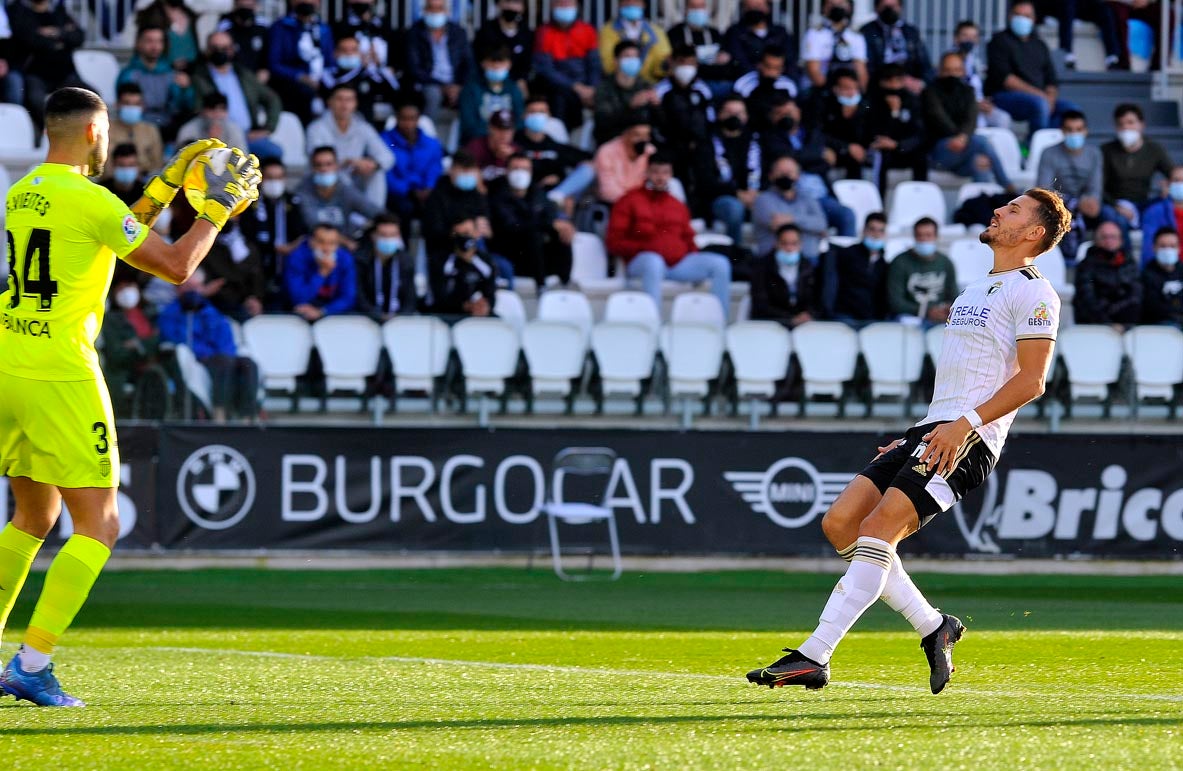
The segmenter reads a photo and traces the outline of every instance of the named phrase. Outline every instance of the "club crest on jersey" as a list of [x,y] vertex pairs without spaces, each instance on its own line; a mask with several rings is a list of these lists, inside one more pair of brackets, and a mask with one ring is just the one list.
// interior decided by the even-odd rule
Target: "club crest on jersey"
[[129,214],[124,217],[122,225],[123,231],[129,244],[134,242],[140,231],[140,224],[133,215]]
[[1003,285],[1001,281],[997,281],[991,285],[988,289],[986,294],[988,297],[993,295],[1001,289]]
[[1046,302],[1041,302],[1033,309],[1031,317],[1027,323],[1032,326],[1052,326],[1051,316],[1051,312]]

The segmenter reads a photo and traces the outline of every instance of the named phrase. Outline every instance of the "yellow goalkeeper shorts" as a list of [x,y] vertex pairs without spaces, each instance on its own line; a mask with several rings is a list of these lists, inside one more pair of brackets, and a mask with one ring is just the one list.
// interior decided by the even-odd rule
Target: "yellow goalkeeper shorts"
[[111,488],[119,486],[119,455],[113,412],[106,384],[101,380],[69,381],[64,382],[33,380],[0,372],[0,476],[26,477],[35,481],[66,488]]

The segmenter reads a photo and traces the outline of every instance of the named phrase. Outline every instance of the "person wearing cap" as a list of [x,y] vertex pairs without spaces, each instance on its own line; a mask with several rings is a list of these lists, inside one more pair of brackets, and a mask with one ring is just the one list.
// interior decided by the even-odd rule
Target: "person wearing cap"
[[514,139],[516,124],[513,114],[508,110],[500,110],[490,114],[485,135],[469,141],[463,148],[475,159],[483,180],[489,182],[504,175],[508,164],[509,158],[520,150]]
[[476,138],[484,137],[487,133],[490,118],[497,112],[509,112],[516,123],[521,117],[524,110],[523,95],[516,82],[510,78],[511,62],[508,48],[495,48],[482,52],[478,70],[464,87],[459,98],[460,144],[464,145]]

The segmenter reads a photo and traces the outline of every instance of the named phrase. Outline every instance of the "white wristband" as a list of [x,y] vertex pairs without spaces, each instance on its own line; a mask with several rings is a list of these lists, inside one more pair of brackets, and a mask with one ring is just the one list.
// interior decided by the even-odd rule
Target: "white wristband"
[[970,424],[972,429],[980,428],[983,424],[983,422],[976,410],[971,410],[962,415]]

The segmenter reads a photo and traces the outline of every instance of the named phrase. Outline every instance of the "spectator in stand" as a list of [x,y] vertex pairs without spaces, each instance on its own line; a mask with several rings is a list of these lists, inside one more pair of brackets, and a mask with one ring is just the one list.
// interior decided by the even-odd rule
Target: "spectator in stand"
[[652,128],[647,117],[635,112],[620,136],[600,146],[594,156],[594,162],[599,200],[613,205],[626,193],[645,184],[650,157],[655,151],[652,141]]
[[524,275],[533,278],[539,287],[551,288],[569,283],[572,262],[572,246],[575,230],[569,216],[559,211],[555,204],[535,182],[532,161],[525,154],[515,154],[509,160],[506,175],[489,186],[489,202],[493,238],[490,245],[496,253],[502,255],[513,264],[515,276]]
[[644,0],[620,0],[617,17],[603,25],[599,32],[599,47],[605,75],[613,74],[614,59],[612,55],[617,43],[626,39],[637,43],[640,47],[642,62],[642,75],[654,83],[660,80],[669,72],[668,59],[671,53],[670,43],[663,29],[645,18],[646,4]]
[[163,308],[158,319],[161,341],[189,346],[197,359],[207,368],[211,377],[211,394],[214,422],[223,423],[233,414],[246,419],[253,418],[257,410],[257,369],[249,357],[239,356],[229,322],[208,300],[205,270],[199,266],[191,276],[176,288],[177,296],[173,302]]
[[417,302],[414,279],[415,261],[413,253],[407,252],[398,217],[383,213],[376,217],[366,237],[362,241],[355,255],[355,263],[358,288],[354,310],[383,323],[399,313],[414,313]]
[[770,0],[742,0],[740,7],[741,13],[740,20],[729,28],[724,37],[724,48],[733,64],[734,72],[745,73],[756,69],[764,52],[769,49],[779,51],[788,68],[788,76],[793,79],[797,77],[796,64],[799,58],[796,40],[783,25],[772,23]]
[[112,146],[127,144],[133,145],[140,165],[140,170],[145,174],[154,173],[163,167],[163,143],[160,132],[156,125],[144,120],[144,100],[141,88],[135,82],[128,82],[117,86],[117,104],[113,114],[110,118],[109,141]]
[[1031,132],[1048,127],[1068,110],[1078,109],[1074,104],[1059,98],[1058,77],[1048,48],[1035,32],[1035,11],[1031,0],[1012,0],[1008,28],[996,33],[987,46],[987,77],[985,89],[996,105],[1017,120],[1027,120]]
[[1152,182],[1156,173],[1169,177],[1173,167],[1170,157],[1159,143],[1144,136],[1145,124],[1142,111],[1136,104],[1127,103],[1116,106],[1114,113],[1115,127],[1117,137],[1101,146],[1105,200],[1135,229],[1140,228],[1140,212],[1152,198]]
[[0,102],[15,104],[23,104],[23,78],[19,71],[19,62],[15,57],[16,50],[12,40],[12,30],[9,18],[4,5],[0,2]]
[[217,284],[216,291],[208,295],[211,302],[220,312],[238,321],[243,321],[263,313],[267,291],[267,279],[259,251],[247,241],[237,220],[232,225],[228,225],[218,236],[214,246],[202,263],[211,284]]
[[834,167],[843,169],[848,179],[861,179],[863,167],[871,164],[869,152],[874,136],[870,101],[864,99],[859,89],[857,77],[851,70],[840,70],[833,74],[833,87],[823,100],[819,122],[826,146],[832,153]]
[[144,177],[141,171],[136,148],[133,144],[123,143],[115,146],[111,153],[111,160],[108,166],[110,176],[101,184],[129,207],[142,197]]
[[487,136],[490,119],[495,114],[507,112],[515,124],[520,123],[524,110],[524,98],[516,83],[510,79],[510,54],[507,48],[485,50],[481,55],[479,70],[462,89],[459,99],[460,141],[461,145]]
[[534,31],[529,27],[525,12],[525,0],[497,0],[498,15],[494,19],[485,21],[480,27],[474,38],[474,49],[479,60],[489,51],[504,49],[508,52],[510,63],[510,79],[514,81],[524,96],[528,91],[528,82],[532,74],[535,39]]
[[449,230],[449,249],[438,269],[440,278],[432,311],[439,314],[483,317],[492,316],[496,298],[496,286],[497,272],[493,261],[482,251],[481,240],[478,236],[478,225],[473,218],[463,218],[456,221]]
[[1165,324],[1183,329],[1183,268],[1180,264],[1180,241],[1177,231],[1164,226],[1156,232],[1153,240],[1154,254],[1153,260],[1144,266],[1142,273],[1143,310],[1142,324]]
[[24,103],[36,127],[35,135],[39,142],[44,122],[44,102],[50,93],[62,87],[73,86],[90,88],[79,76],[74,67],[72,55],[84,42],[84,33],[67,11],[64,3],[55,3],[51,0],[21,0],[8,5],[7,10],[11,33],[11,46],[10,55],[23,80]]
[[954,266],[948,256],[937,250],[938,224],[930,217],[923,217],[913,225],[914,246],[894,258],[887,270],[887,297],[890,316],[905,322],[918,322],[926,329],[946,323],[952,303],[959,293]]
[[695,49],[698,62],[700,78],[707,84],[715,98],[721,98],[730,93],[735,76],[730,54],[722,48],[723,34],[710,25],[710,12],[707,0],[686,0],[685,20],[670,29],[667,36],[672,48],[681,45],[691,46]]
[[[493,235],[490,223],[487,190],[481,178],[480,169],[476,160],[469,152],[462,150],[455,154],[448,174],[440,177],[424,208],[422,225],[428,259],[429,281],[438,301],[442,277],[440,270],[451,249],[452,224],[461,220],[472,220],[475,226],[474,235],[481,241],[480,247],[483,254],[488,241]],[[500,278],[510,285],[514,274],[509,260],[493,255],[486,258],[495,262],[497,267],[495,279]]]
[[140,27],[137,32],[135,50],[130,61],[121,71],[116,84],[135,83],[141,88],[143,99],[143,117],[154,125],[167,137],[175,132],[182,117],[191,113],[196,103],[190,77],[185,71],[174,70],[165,57],[165,31],[158,27]]
[[393,70],[389,67],[378,64],[374,53],[364,54],[357,38],[350,36],[337,38],[334,50],[334,64],[326,68],[322,81],[324,88],[331,92],[336,86],[349,86],[356,90],[358,101],[358,111],[367,122],[379,129],[383,128],[387,120],[394,112],[394,106],[399,100],[400,84]]
[[769,128],[768,117],[770,110],[781,93],[795,100],[798,92],[794,80],[784,74],[786,61],[783,57],[780,49],[769,46],[760,55],[756,68],[740,77],[735,83],[733,88],[734,92],[745,99],[754,130],[761,132]]
[[553,0],[551,7],[552,19],[540,28],[536,36],[534,67],[539,83],[549,94],[552,112],[563,120],[570,130],[582,123],[582,110],[593,108],[596,89],[601,77],[601,63],[598,45],[598,38],[595,28],[578,18],[579,12],[576,0]]
[[978,127],[994,127],[1010,129],[1013,121],[1009,113],[998,108],[984,93],[984,84],[978,51],[980,40],[980,30],[973,20],[963,20],[956,25],[953,52],[961,53],[964,63],[964,82],[973,89],[978,108]]
[[790,329],[813,320],[818,316],[818,290],[817,269],[811,260],[802,259],[802,234],[797,224],[787,223],[777,227],[775,248],[760,257],[753,267],[750,283],[752,320],[775,320]]
[[1163,66],[1162,57],[1170,51],[1164,52],[1159,44],[1162,18],[1161,0],[1107,0],[1106,5],[1113,16],[1115,37],[1118,45],[1118,70],[1130,70],[1130,58],[1129,41],[1130,37],[1129,20],[1136,20],[1150,28],[1148,39],[1151,47],[1150,66],[1151,70],[1160,70]]
[[742,226],[760,192],[762,181],[763,158],[761,144],[749,127],[745,101],[736,94],[724,99],[720,106],[716,131],[712,139],[712,150],[718,165],[718,179],[715,192],[717,196],[713,204],[713,216],[725,223],[728,235],[737,246],[743,242]]
[[268,26],[257,16],[257,0],[234,0],[234,9],[223,15],[215,31],[227,33],[234,43],[234,64],[254,74],[259,83],[266,85],[271,75],[268,69],[269,55],[268,48],[270,36]]
[[[1148,205],[1142,214],[1141,222],[1143,235],[1141,263],[1144,267],[1155,257],[1156,239],[1145,238],[1146,234],[1157,233],[1164,228],[1172,230],[1177,234],[1183,226],[1183,164],[1172,168],[1168,179],[1167,196]],[[1116,218],[1117,223],[1122,225],[1120,218]]]
[[802,57],[809,86],[813,89],[823,90],[829,86],[828,76],[829,72],[840,68],[853,70],[857,76],[861,87],[865,89],[868,84],[866,40],[863,35],[852,27],[851,0],[824,0],[822,11],[823,19],[821,23],[807,31],[802,42]]
[[886,229],[886,217],[880,212],[873,212],[866,217],[862,241],[848,247],[833,248],[826,254],[823,264],[822,295],[821,304],[826,318],[843,322],[857,329],[869,323],[887,319],[887,263],[884,256]]
[[329,95],[327,112],[307,127],[307,147],[332,147],[341,166],[348,174],[353,185],[364,192],[368,200],[377,208],[384,208],[386,201],[386,172],[394,165],[395,159],[390,149],[379,136],[376,130],[357,113],[358,100],[356,90],[349,85],[338,85]]
[[229,120],[228,103],[226,96],[220,92],[212,91],[205,94],[202,99],[200,113],[179,128],[176,138],[177,145],[182,146],[190,142],[207,137],[218,139],[224,142],[227,146],[240,149],[244,153],[248,153],[246,135],[241,127]]
[[694,217],[709,218],[715,197],[718,171],[712,139],[715,117],[710,88],[699,79],[696,55],[693,47],[680,44],[671,57],[671,76],[658,83],[656,90],[661,105],[658,124],[664,148],[674,159],[674,174],[683,184],[687,194],[687,202]]
[[512,113],[506,109],[495,113],[490,117],[485,136],[471,140],[464,148],[474,159],[480,171],[482,179],[487,183],[499,178],[505,174],[510,157],[519,152],[520,148],[514,143],[515,123]]
[[150,27],[158,27],[166,31],[166,37],[164,45],[165,57],[170,67],[175,70],[188,72],[199,56],[199,46],[196,31],[197,14],[185,5],[184,0],[155,0],[136,13],[135,21],[137,28]]
[[332,64],[333,50],[332,36],[328,25],[321,22],[317,13],[317,5],[310,0],[289,0],[289,13],[271,26],[268,44],[268,68],[271,74],[268,84],[279,96],[286,111],[296,114],[305,125],[323,110],[323,104],[317,95],[325,69]]
[[973,88],[964,82],[964,60],[958,51],[949,51],[941,57],[939,76],[923,94],[923,112],[928,141],[931,145],[930,160],[935,168],[970,177],[977,182],[993,181],[1005,188],[1011,188],[1012,184],[990,142],[983,137],[976,135],[978,107]]
[[880,68],[889,64],[899,64],[904,70],[904,88],[917,96],[933,80],[935,75],[930,55],[917,27],[902,19],[902,0],[876,0],[875,7],[877,18],[866,24],[860,30],[866,41],[868,74],[874,81]]
[[111,307],[104,316],[101,334],[103,342],[103,370],[116,418],[131,418],[132,405],[127,386],[135,383],[138,375],[154,361],[159,345],[159,332],[143,307],[140,286],[129,276],[117,280],[110,291]]
[[1113,222],[1121,229],[1124,248],[1130,254],[1129,223],[1112,206],[1103,202],[1102,167],[1102,153],[1097,147],[1087,144],[1087,125],[1085,115],[1077,111],[1066,111],[1062,117],[1061,128],[1064,133],[1064,141],[1045,150],[1041,156],[1036,177],[1036,186],[1057,190],[1074,216],[1074,228],[1061,245],[1068,259],[1073,259],[1075,245],[1079,244],[1083,229],[1093,229],[1101,222]]
[[772,161],[768,173],[769,187],[757,196],[753,204],[752,215],[757,254],[766,254],[775,247],[777,230],[784,224],[796,224],[801,232],[802,252],[810,261],[817,261],[820,251],[820,241],[827,233],[827,222],[825,213],[817,199],[800,194],[798,184],[801,173],[799,164],[792,157],[782,156]]
[[[1078,19],[1095,24],[1104,47],[1106,70],[1118,70],[1122,48],[1117,40],[1116,23],[1110,4],[1102,0],[1039,0],[1036,4],[1037,23],[1049,16],[1057,19],[1059,47],[1064,56],[1064,66],[1071,71],[1076,69],[1077,62],[1074,52],[1074,22]],[[1139,0],[1139,4],[1145,5],[1144,0]]]
[[437,124],[441,123],[443,109],[455,110],[458,106],[461,89],[475,73],[475,66],[466,33],[462,27],[449,19],[447,0],[425,0],[423,15],[408,32],[407,71],[408,80],[420,88],[425,100],[425,112]]
[[602,79],[596,87],[594,98],[594,122],[593,139],[598,146],[618,137],[635,112],[658,106],[659,101],[652,83],[640,75],[642,64],[639,44],[624,39],[614,47],[615,68],[613,77]]
[[204,104],[205,97],[212,93],[221,93],[226,97],[227,121],[245,133],[247,149],[260,158],[282,156],[283,150],[270,138],[278,125],[282,104],[274,91],[262,84],[253,72],[234,62],[234,41],[227,32],[215,32],[208,37],[205,61],[194,68],[192,87],[198,103]]
[[869,147],[879,155],[874,165],[878,168],[878,181],[881,194],[886,197],[888,173],[890,169],[911,169],[913,180],[927,181],[927,141],[919,99],[905,87],[905,78],[902,68],[894,63],[878,68],[876,76],[877,85],[871,107],[872,140]]
[[394,77],[390,52],[390,40],[385,21],[375,13],[375,0],[351,0],[346,6],[343,18],[335,23],[332,29],[333,39],[338,42],[349,37],[357,42],[357,54],[362,58],[361,64],[363,68],[387,73],[392,79]]
[[1116,224],[1109,222],[1100,224],[1096,231],[1094,244],[1086,253],[1085,257],[1076,267],[1073,305],[1076,324],[1109,324],[1121,331],[1139,322],[1142,314],[1142,286],[1138,262],[1122,248],[1121,232]]
[[396,213],[405,221],[422,218],[424,203],[434,188],[442,172],[443,148],[438,140],[426,134],[419,128],[420,107],[412,97],[397,107],[395,127],[382,133],[381,138],[394,154],[394,163],[386,172],[387,194],[387,208]]
[[336,152],[332,146],[318,146],[311,152],[311,172],[304,181],[299,191],[299,204],[304,222],[309,228],[319,224],[328,224],[338,231],[342,244],[351,251],[356,248],[356,240],[369,224],[370,220],[381,211],[382,207],[374,203],[348,180],[342,176]]
[[573,214],[576,200],[595,182],[595,170],[589,153],[576,147],[558,142],[546,133],[546,127],[551,119],[548,101],[544,96],[536,94],[526,100],[524,126],[515,136],[515,143],[532,162],[534,184],[547,192],[550,198],[568,215]]
[[730,303],[731,263],[726,257],[712,252],[702,252],[697,248],[688,208],[669,193],[669,184],[673,177],[672,161],[668,156],[656,155],[649,161],[645,186],[631,190],[620,198],[612,208],[606,240],[608,253],[627,259],[627,277],[641,280],[643,290],[653,298],[657,307],[661,308],[661,285],[663,280],[696,283],[709,279],[711,292],[718,298],[725,320],[729,314]]
[[356,300],[356,272],[352,255],[343,245],[344,240],[336,226],[322,222],[313,226],[310,235],[290,255],[285,266],[284,279],[293,312],[310,322],[328,315],[352,313]]
[[287,190],[286,170],[280,158],[272,158],[261,161],[260,199],[236,220],[246,242],[256,250],[266,282],[263,299],[266,310],[278,310],[287,303],[282,281],[286,259],[301,242],[307,232],[299,199]]

